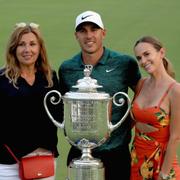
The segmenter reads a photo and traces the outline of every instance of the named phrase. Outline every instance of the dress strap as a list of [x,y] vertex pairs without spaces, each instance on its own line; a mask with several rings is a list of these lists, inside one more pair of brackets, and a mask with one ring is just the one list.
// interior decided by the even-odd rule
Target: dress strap
[[167,95],[172,87],[176,82],[172,82],[169,86],[168,88],[162,97],[159,102],[158,106],[159,108],[164,99]]

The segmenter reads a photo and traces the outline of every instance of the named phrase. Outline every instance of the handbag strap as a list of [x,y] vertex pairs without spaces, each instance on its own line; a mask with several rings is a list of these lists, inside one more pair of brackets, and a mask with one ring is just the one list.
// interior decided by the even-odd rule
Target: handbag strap
[[4,144],[4,145],[12,156],[17,162],[18,164],[20,162],[13,152],[12,151],[8,145]]

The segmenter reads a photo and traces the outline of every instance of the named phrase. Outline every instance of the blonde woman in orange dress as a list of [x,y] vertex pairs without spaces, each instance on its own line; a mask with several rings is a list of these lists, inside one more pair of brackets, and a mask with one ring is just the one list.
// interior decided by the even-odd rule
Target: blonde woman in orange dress
[[180,168],[176,154],[180,139],[180,85],[174,78],[174,74],[172,70],[172,67],[165,56],[165,50],[159,40],[153,37],[145,36],[140,39],[135,43],[134,52],[139,64],[150,76],[141,79],[137,85],[136,92],[132,105],[132,114],[134,119],[135,131],[135,135],[131,151],[132,160],[131,167],[131,180],[180,180]]

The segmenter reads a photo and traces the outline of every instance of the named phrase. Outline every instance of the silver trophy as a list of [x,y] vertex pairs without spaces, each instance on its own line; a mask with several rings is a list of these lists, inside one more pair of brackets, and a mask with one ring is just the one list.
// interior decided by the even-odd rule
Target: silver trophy
[[[101,145],[106,141],[113,131],[121,125],[124,121],[129,113],[131,106],[130,98],[126,93],[122,92],[118,92],[112,97],[108,94],[104,92],[97,91],[98,88],[102,88],[102,86],[97,84],[97,80],[90,77],[92,71],[93,65],[86,65],[84,71],[84,77],[78,80],[76,85],[72,86],[74,88],[78,90],[74,91],[67,92],[63,97],[57,90],[52,90],[47,93],[44,98],[44,106],[48,115],[50,119],[58,128],[62,128],[64,132],[66,138],[71,145],[75,146],[81,150],[82,156],[78,159],[73,159],[68,168],[68,180],[104,180],[104,169],[103,164],[100,159],[93,158],[91,154],[91,150]],[[50,97],[49,99],[52,104],[57,105],[62,99],[64,104],[64,121],[60,123],[54,119],[48,109],[47,102],[48,97]],[[115,124],[111,124],[111,107],[113,103],[117,106],[122,106],[127,103],[127,108],[126,112],[122,118]],[[57,96],[58,94],[58,99],[53,96],[54,92]]]

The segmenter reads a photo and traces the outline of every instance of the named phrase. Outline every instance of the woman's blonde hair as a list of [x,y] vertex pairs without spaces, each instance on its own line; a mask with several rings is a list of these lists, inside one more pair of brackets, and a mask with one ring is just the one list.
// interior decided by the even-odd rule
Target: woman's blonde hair
[[[157,51],[160,51],[161,48],[163,48],[163,46],[161,42],[156,38],[151,36],[145,36],[143,37],[142,37],[138,40],[136,42],[134,46],[134,49],[139,43],[143,42],[151,44]],[[167,73],[173,78],[175,78],[175,73],[173,69],[173,67],[170,61],[165,57],[163,59],[163,64],[165,68]]]
[[16,50],[19,43],[19,42],[24,34],[32,32],[36,37],[38,41],[40,48],[40,52],[38,58],[36,62],[35,67],[38,72],[42,72],[47,80],[47,87],[51,87],[53,86],[52,75],[52,70],[48,62],[48,60],[46,48],[44,42],[44,41],[40,32],[38,25],[34,23],[27,24],[25,23],[18,23],[15,28],[11,35],[7,45],[6,54],[5,53],[6,57],[5,69],[3,72],[3,73],[16,88],[17,86],[17,81],[21,74],[20,75],[21,72],[18,59],[17,60],[16,54]]

